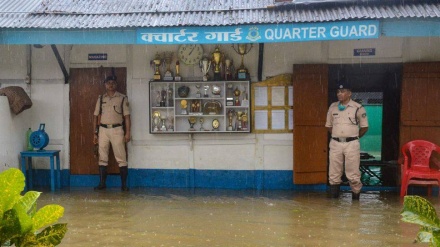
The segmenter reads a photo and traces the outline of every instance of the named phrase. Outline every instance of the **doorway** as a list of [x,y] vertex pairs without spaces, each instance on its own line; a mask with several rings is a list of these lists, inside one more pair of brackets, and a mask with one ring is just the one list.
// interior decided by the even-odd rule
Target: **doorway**
[[[70,70],[70,141],[70,168],[71,174],[79,175],[92,174],[98,174],[98,160],[97,149],[93,142],[93,135],[94,131],[93,120],[93,115],[96,103],[99,96],[105,93],[105,87],[103,82],[106,77],[113,74],[117,76],[117,81],[118,85],[117,90],[123,94],[126,94],[126,68],[108,68],[100,67],[98,68],[79,68]],[[110,150],[108,172],[111,174],[119,174],[119,169],[113,154],[112,150]]]
[[337,101],[336,90],[339,83],[349,82],[352,89],[352,99],[362,104],[366,109],[369,122],[369,129],[365,136],[361,139],[361,163],[362,181],[364,185],[395,186],[397,183],[397,169],[394,163],[397,161],[399,154],[399,128],[400,106],[400,97],[402,77],[402,64],[343,64],[339,65],[329,65],[329,103]]

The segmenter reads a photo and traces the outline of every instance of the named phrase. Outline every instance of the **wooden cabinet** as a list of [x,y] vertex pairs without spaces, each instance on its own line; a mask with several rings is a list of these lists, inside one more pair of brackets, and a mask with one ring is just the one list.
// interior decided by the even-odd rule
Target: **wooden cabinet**
[[161,81],[150,81],[149,89],[150,101],[149,113],[150,133],[155,134],[184,133],[216,133],[220,132],[229,133],[246,133],[250,132],[250,85],[250,81],[193,81],[183,82]]

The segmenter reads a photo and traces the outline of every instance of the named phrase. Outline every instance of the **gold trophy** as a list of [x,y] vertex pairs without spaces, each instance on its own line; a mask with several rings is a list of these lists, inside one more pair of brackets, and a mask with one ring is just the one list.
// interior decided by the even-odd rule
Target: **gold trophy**
[[242,124],[241,130],[243,131],[247,131],[248,129],[248,119],[247,110],[245,110],[245,112],[242,116],[241,118],[242,120],[241,126]]
[[160,57],[159,53],[156,53],[154,60],[151,61],[150,64],[153,67],[154,71],[153,80],[156,81],[160,81],[162,78],[159,69],[163,62],[161,56]]
[[[233,43],[232,47],[237,54],[241,55],[241,64],[237,71],[237,79],[240,80],[248,80],[249,78],[249,74],[247,69],[244,65],[244,55],[248,54],[253,47],[253,44],[250,45],[250,47],[246,44],[240,44],[234,45]],[[237,48],[235,47],[236,45],[237,47]]]
[[173,81],[174,77],[173,76],[170,68],[172,59],[173,57],[173,52],[164,52],[164,61],[166,65],[166,72],[165,72],[163,80],[168,81]]
[[185,100],[181,100],[180,104],[181,110],[181,115],[186,115],[188,114],[187,109],[187,101]]
[[195,130],[194,126],[197,121],[197,118],[195,117],[191,117],[187,119],[189,120],[188,121],[190,125],[189,131],[195,131]]
[[161,115],[159,111],[154,111],[152,116],[153,130],[154,132],[159,131],[160,115]]
[[222,65],[221,63],[223,56],[223,55],[220,51],[218,46],[217,46],[212,54],[212,62],[214,65],[214,80],[220,80],[222,79],[221,74],[221,69]]
[[227,129],[228,131],[232,131],[233,129],[232,123],[232,119],[235,114],[235,111],[231,109],[228,112],[228,125]]
[[227,58],[225,60],[225,68],[224,79],[227,80],[232,80],[233,78],[234,67],[233,66],[233,61],[231,59]]
[[234,106],[240,106],[240,98],[241,92],[238,88],[237,86],[235,90],[234,89],[234,93],[235,99]]
[[244,113],[240,111],[237,111],[236,116],[237,114],[236,129],[237,131],[241,131],[242,129],[242,117]]
[[207,57],[203,57],[201,61],[200,59],[200,63],[199,65],[203,74],[203,81],[208,81],[209,75],[208,77],[208,73],[211,67],[211,62]]
[[176,72],[176,76],[174,77],[174,81],[181,81],[182,79],[180,75],[180,62],[178,61],[176,61],[176,67],[175,65]]

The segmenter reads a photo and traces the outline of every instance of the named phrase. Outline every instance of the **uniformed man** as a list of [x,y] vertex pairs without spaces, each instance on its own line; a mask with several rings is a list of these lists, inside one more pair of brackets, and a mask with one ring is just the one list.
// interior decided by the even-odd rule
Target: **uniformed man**
[[[94,140],[94,144],[99,144],[99,164],[100,184],[94,189],[98,190],[102,190],[106,188],[106,181],[109,151],[110,143],[120,170],[121,182],[121,191],[128,191],[127,183],[128,169],[127,158],[125,146],[125,143],[130,141],[130,133],[131,127],[129,103],[126,96],[116,91],[117,84],[117,80],[116,76],[108,76],[104,81],[106,90],[105,94],[100,96],[97,101],[94,113],[94,118],[93,122],[95,127]],[[125,128],[125,133],[124,131],[123,124]]]
[[368,130],[368,122],[365,108],[360,104],[351,99],[351,90],[345,85],[339,85],[337,92],[338,102],[331,103],[327,115],[326,126],[331,135],[329,157],[329,181],[330,187],[329,196],[333,198],[338,198],[341,181],[344,170],[344,161],[345,163],[345,173],[352,191],[352,200],[359,200],[360,192],[362,187],[361,178],[361,174],[359,169],[360,163],[360,145],[359,138],[363,136]]

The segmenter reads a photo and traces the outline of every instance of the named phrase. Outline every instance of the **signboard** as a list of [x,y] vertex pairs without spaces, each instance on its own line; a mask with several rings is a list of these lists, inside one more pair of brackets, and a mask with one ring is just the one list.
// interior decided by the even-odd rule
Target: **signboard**
[[379,21],[375,20],[366,20],[364,21],[356,21],[336,22],[314,23],[276,24],[252,25],[228,26],[202,27],[177,27],[155,28],[142,28],[136,30],[136,44],[189,44],[194,43],[203,44],[216,43],[214,44],[243,43],[262,43],[285,42],[317,41],[328,40],[346,40],[379,38]]
[[375,48],[357,48],[359,49],[354,49],[353,52],[353,56],[375,56]]
[[91,53],[93,54],[88,54],[88,58],[89,62],[91,60],[107,60],[107,53]]

